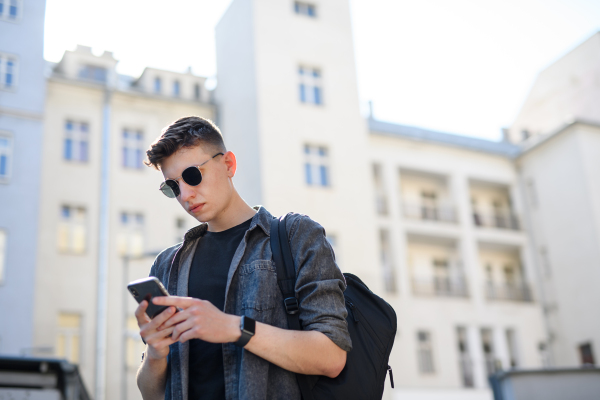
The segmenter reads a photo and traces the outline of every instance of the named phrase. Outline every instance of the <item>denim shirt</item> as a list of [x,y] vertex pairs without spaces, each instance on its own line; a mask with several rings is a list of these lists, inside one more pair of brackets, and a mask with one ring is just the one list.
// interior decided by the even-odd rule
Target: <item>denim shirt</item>
[[[325,230],[307,216],[299,214],[289,214],[286,225],[297,276],[295,290],[300,309],[299,315],[303,330],[322,332],[343,350],[350,351],[352,346],[345,319],[347,315],[343,293],[346,287],[345,280],[335,262],[332,249],[325,237]],[[282,294],[277,283],[276,269],[272,257],[270,242],[270,223],[273,217],[264,207],[258,206],[250,225],[236,251],[229,269],[225,294],[224,313],[249,316],[257,321],[287,330],[288,326]],[[301,396],[294,373],[285,370],[234,344],[226,343],[222,345],[224,367],[225,393],[227,400],[242,399],[254,400],[273,399],[300,400]],[[182,243],[165,250],[158,255],[149,275],[159,277],[171,295],[188,296],[188,279],[194,253],[199,241],[207,230],[207,224],[201,224],[187,232]],[[188,400],[189,368],[189,342],[171,344],[168,359],[167,382],[164,399],[175,400]]]

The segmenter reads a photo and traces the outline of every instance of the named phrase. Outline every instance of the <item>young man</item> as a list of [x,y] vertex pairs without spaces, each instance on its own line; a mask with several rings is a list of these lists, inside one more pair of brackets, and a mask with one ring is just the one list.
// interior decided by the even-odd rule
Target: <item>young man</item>
[[344,299],[345,281],[334,261],[334,257],[321,226],[304,215],[292,214],[286,223],[297,275],[296,294],[299,302],[302,331],[289,330],[282,295],[278,286],[270,245],[270,222],[274,217],[262,207],[251,208],[238,194],[232,182],[237,167],[235,155],[226,149],[220,131],[211,121],[198,117],[185,117],[168,126],[147,152],[148,164],[160,170],[166,181],[160,186],[163,194],[176,199],[186,211],[202,223],[186,233],[183,242],[165,250],[156,258],[149,274],[159,278],[172,296],[153,299],[154,303],[171,307],[151,320],[145,313],[148,303],[143,301],[136,310],[140,333],[148,346],[136,379],[144,399],[198,400],[205,399],[301,399],[300,393],[294,373],[335,377],[343,370],[351,343],[347,329]]

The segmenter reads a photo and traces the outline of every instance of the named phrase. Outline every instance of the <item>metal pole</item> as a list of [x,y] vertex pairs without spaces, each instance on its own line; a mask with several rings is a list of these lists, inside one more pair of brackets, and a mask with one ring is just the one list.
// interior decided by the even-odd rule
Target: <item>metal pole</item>
[[131,260],[141,260],[146,258],[155,257],[160,253],[158,252],[147,252],[137,256],[132,257],[127,255],[123,256],[123,285],[124,291],[122,301],[123,322],[122,337],[122,369],[121,392],[121,400],[127,400],[128,380],[127,351],[127,340],[129,336],[128,329],[128,320],[129,314],[127,304],[128,304],[127,300],[129,297],[129,292],[126,287],[129,281],[129,264]]
[[99,220],[98,267],[97,302],[96,359],[95,400],[105,400],[106,371],[107,314],[107,289],[108,283],[107,279],[108,271],[109,241],[109,200],[110,178],[110,123],[111,109],[110,105],[111,91],[107,85],[104,96],[102,135],[101,170]]
[[129,262],[129,258],[126,254],[123,258],[123,288],[124,288],[122,304],[123,312],[122,359],[123,363],[122,367],[121,390],[121,400],[127,400],[128,373],[127,358],[128,321],[127,299],[129,294],[127,289]]

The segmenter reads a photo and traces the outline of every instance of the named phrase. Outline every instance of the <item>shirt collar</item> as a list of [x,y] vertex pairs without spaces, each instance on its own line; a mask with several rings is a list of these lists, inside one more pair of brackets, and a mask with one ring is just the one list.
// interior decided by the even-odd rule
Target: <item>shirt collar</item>
[[[267,236],[270,236],[270,225],[271,221],[274,217],[268,212],[264,206],[259,205],[252,208],[258,211],[253,217],[250,225],[249,230],[253,230],[257,225],[261,228]],[[201,237],[207,232],[208,228],[208,223],[203,223],[199,225],[188,230],[184,237],[184,241],[193,240],[197,239]]]

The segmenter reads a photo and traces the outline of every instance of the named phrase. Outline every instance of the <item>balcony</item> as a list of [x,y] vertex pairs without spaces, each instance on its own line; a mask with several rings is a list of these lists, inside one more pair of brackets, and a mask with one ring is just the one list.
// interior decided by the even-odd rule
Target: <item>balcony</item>
[[434,277],[432,278],[413,278],[412,283],[412,290],[415,295],[438,297],[468,297],[468,290],[465,277],[456,277],[452,278],[446,277]]
[[449,223],[457,223],[455,208],[448,206],[445,207],[441,206],[432,207],[434,206],[428,206],[416,203],[409,203],[403,202],[403,213],[406,218],[416,220]]
[[488,283],[486,286],[486,298],[489,300],[499,300],[510,301],[529,302],[533,301],[531,291],[528,285],[524,283],[520,284],[502,284]]
[[476,226],[481,227],[514,230],[520,230],[518,219],[515,214],[511,212],[499,213],[493,213],[489,214],[478,212],[473,212],[473,221]]

